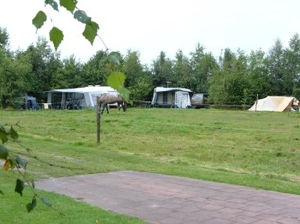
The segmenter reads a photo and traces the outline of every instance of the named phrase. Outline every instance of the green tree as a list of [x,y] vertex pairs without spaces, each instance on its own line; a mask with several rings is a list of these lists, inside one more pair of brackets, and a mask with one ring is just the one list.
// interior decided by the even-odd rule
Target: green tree
[[154,86],[158,86],[173,85],[173,82],[177,81],[174,79],[173,72],[173,64],[171,60],[166,56],[165,52],[162,51],[157,59],[158,60],[154,60],[152,66],[151,70],[152,70],[153,81]]
[[86,86],[87,85],[106,85],[108,76],[114,71],[120,71],[121,67],[122,60],[121,59],[120,64],[112,63],[107,52],[100,50],[102,51],[97,51],[97,52],[83,67],[81,76],[82,84]]
[[82,67],[83,65],[78,61],[77,61],[75,56],[73,55],[72,55],[67,58],[63,59],[63,61],[62,62],[58,61],[55,63],[56,62],[51,63],[54,65],[56,64],[56,68],[57,68],[53,76],[53,81],[52,88],[72,88],[81,87],[83,82],[81,77],[82,71]]
[[140,56],[139,52],[135,51],[128,50],[123,62],[122,66],[122,70],[126,76],[125,86],[130,90],[131,94],[131,100],[136,101],[140,101],[145,99],[152,90],[153,86],[152,85],[152,78],[145,71],[145,69],[140,60]]
[[190,52],[191,58],[191,62],[190,60],[191,67],[191,71],[193,80],[191,88],[192,89],[196,92],[208,92],[209,88],[209,80],[211,76],[215,71],[216,70],[218,70],[218,65],[216,61],[216,60],[211,53],[205,53],[204,51],[204,47],[199,44],[196,47],[195,52]]
[[271,94],[271,90],[272,86],[271,85],[270,76],[268,75],[267,58],[265,52],[264,52],[260,49],[261,50],[251,51],[249,57],[248,57],[249,79],[251,83],[249,91],[249,96],[253,103],[256,99],[257,93],[259,96],[259,98],[263,98]]
[[171,80],[174,86],[177,86],[187,88],[191,88],[192,84],[191,68],[190,65],[189,58],[185,56],[181,50],[178,50],[176,53],[174,62],[173,63],[173,76],[172,80]]
[[211,102],[221,105],[244,105],[250,101],[249,92],[249,87],[250,85],[248,67],[247,68],[248,61],[246,56],[243,51],[239,50],[235,53],[229,49],[225,49],[223,57],[220,57],[220,69],[214,71],[210,79],[210,87],[209,91],[210,97]]
[[15,102],[15,98],[20,97],[24,94],[27,88],[26,78],[26,74],[31,71],[31,66],[27,59],[23,57],[14,56],[9,50],[8,46],[9,40],[9,36],[5,29],[0,29],[0,39],[1,43],[0,52],[0,106],[3,107],[14,106]]
[[1,57],[1,51],[0,54],[0,58],[2,58],[0,61],[0,91],[1,103],[1,107],[15,106],[15,98],[23,96],[26,90],[26,81],[24,78],[27,72],[30,72],[31,68],[30,64],[28,64],[26,60],[21,59],[17,60],[11,59],[13,58],[7,57],[5,58]]
[[142,75],[136,79],[136,82],[134,86],[128,87],[128,88],[130,91],[130,97],[132,100],[133,101],[142,101],[146,100],[153,89],[153,85],[152,83],[153,81],[151,76],[144,74]]
[[126,74],[126,78],[125,85],[129,87],[134,87],[137,82],[138,77],[142,76],[143,74],[143,67],[140,60],[140,56],[139,52],[135,51],[128,50],[126,56],[124,57],[124,61],[122,67],[122,71]]
[[235,105],[239,105],[243,104],[244,105],[250,103],[250,98],[248,92],[249,94],[250,83],[248,67],[248,59],[244,52],[240,50],[238,50],[236,55],[237,55],[234,66],[231,73],[229,85],[227,90],[228,92],[228,103],[231,104]]
[[281,41],[282,40],[276,39],[274,46],[270,49],[267,59],[268,57],[268,72],[270,79],[270,84],[272,88],[270,92],[271,95],[285,95],[285,91],[284,85],[285,87],[284,80],[284,75],[285,71],[284,64],[284,52],[283,45]]
[[297,33],[292,36],[292,37],[289,42],[289,48],[287,48],[284,52],[284,73],[283,77],[284,83],[284,89],[285,95],[292,95],[299,99],[300,95],[300,38],[298,33]]
[[225,49],[224,54],[219,57],[219,69],[214,71],[212,75],[209,80],[210,87],[209,90],[209,99],[211,103],[218,104],[218,105],[231,104],[230,102],[231,96],[229,95],[230,89],[231,88],[233,83],[231,82],[233,70],[236,60],[236,55],[235,55],[229,48]]
[[0,26],[0,48],[3,48],[1,49],[8,52],[9,50],[9,35],[6,28],[1,28]]
[[44,95],[44,91],[50,90],[53,85],[53,77],[57,69],[59,69],[60,59],[59,54],[52,51],[48,43],[45,38],[38,38],[36,45],[30,45],[24,53],[28,57],[30,58],[30,62],[32,66],[31,76],[30,80],[31,82],[31,86],[28,92],[35,96],[39,99],[43,99]]

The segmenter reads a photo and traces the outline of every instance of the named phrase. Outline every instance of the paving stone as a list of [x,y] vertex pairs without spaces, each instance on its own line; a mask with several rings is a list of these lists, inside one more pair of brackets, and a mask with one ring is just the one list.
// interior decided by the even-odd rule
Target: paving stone
[[196,223],[213,224],[224,224],[228,223],[233,224],[243,223],[260,224],[276,223],[287,224],[300,224],[300,195],[295,195],[255,189],[245,187],[213,182],[192,179],[188,178],[141,172],[129,171],[114,172],[57,178],[52,178],[36,182],[36,188],[61,194],[95,205],[107,210],[122,214],[139,218],[153,224],[192,224]]

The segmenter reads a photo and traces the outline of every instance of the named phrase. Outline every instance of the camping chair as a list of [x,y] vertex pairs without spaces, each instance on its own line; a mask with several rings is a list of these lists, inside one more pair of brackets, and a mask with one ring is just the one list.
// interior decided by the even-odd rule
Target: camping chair
[[43,108],[44,110],[48,110],[49,108],[49,104],[47,103],[43,103]]

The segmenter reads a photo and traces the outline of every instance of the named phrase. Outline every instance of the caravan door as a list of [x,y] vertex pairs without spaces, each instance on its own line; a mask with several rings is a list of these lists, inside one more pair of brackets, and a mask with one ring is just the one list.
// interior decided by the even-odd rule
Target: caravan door
[[188,92],[178,91],[176,92],[175,93],[175,105],[179,108],[186,108],[190,106],[191,106],[189,93]]

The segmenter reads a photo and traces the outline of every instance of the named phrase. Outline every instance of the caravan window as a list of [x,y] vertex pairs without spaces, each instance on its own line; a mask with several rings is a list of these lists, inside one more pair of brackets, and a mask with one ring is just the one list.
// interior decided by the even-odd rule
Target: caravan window
[[84,99],[84,94],[82,93],[67,93],[67,98],[69,98],[73,100],[79,100]]

